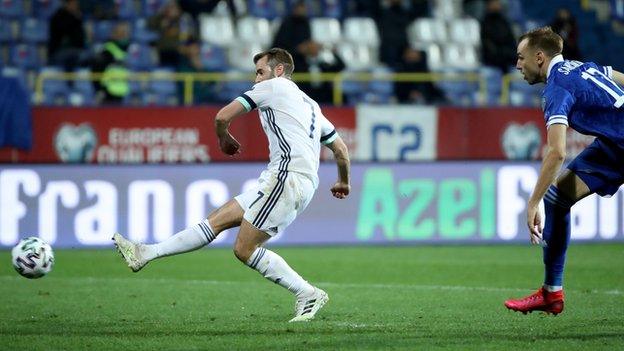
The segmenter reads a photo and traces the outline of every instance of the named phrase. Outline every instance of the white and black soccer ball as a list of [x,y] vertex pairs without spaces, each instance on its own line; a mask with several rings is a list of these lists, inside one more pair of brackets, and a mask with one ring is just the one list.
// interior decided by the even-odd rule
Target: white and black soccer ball
[[54,263],[54,255],[51,246],[41,239],[37,237],[29,237],[21,240],[12,250],[12,260],[13,266],[18,273],[23,276],[30,279],[40,278],[48,273],[52,270]]

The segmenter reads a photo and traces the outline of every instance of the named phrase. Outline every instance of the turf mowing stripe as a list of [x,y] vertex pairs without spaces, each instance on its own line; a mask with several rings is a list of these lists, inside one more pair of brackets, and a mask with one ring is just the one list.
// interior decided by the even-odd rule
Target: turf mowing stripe
[[[505,292],[525,292],[535,290],[532,288],[517,288],[466,286],[436,285],[400,284],[341,283],[334,282],[320,282],[316,284],[323,287],[370,289],[392,289],[433,290],[466,291]],[[123,282],[161,283],[165,284],[182,283],[201,285],[253,285],[266,284],[262,279],[256,282],[250,281],[228,281],[206,280],[185,280],[181,279],[149,278],[116,278],[94,277],[49,277],[43,278],[46,280],[60,280],[80,282],[110,282],[114,281]],[[580,291],[576,290],[566,289],[566,293],[586,293],[622,296],[624,292],[620,290],[586,290]],[[0,280],[23,280],[24,278],[17,276],[0,276]]]

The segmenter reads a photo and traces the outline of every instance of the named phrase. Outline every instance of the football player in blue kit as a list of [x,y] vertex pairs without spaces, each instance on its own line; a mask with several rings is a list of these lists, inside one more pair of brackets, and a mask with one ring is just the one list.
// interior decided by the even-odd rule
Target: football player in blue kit
[[[563,276],[566,251],[570,237],[570,209],[576,202],[593,193],[603,196],[612,196],[624,182],[624,89],[624,74],[613,70],[610,66],[600,66],[594,63],[565,60],[561,55],[563,43],[562,38],[548,27],[543,27],[528,32],[520,37],[517,49],[517,67],[529,84],[544,83],[543,102],[544,117],[547,130],[547,148],[538,179],[527,206],[527,223],[532,244],[542,243],[545,272],[544,284],[535,293],[523,298],[504,301],[507,308],[524,313],[539,311],[555,314],[561,313],[564,307]],[[566,156],[566,130],[568,126],[583,134],[595,136],[595,141],[575,158],[562,173],[558,175]],[[545,221],[541,217],[538,207],[543,198],[545,207]]]

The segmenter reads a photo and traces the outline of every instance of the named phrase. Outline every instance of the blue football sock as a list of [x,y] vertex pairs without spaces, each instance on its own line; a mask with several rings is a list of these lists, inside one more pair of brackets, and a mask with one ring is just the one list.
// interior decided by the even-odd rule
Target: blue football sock
[[544,285],[557,287],[562,286],[566,252],[570,238],[570,209],[574,202],[561,193],[555,186],[551,185],[548,190],[544,198],[545,210],[545,220],[543,234],[543,238],[547,245],[543,249],[543,260],[545,267],[545,278]]

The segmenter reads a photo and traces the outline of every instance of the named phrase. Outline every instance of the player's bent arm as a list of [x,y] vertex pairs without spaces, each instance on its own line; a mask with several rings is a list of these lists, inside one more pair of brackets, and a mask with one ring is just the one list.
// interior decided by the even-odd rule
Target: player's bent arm
[[326,145],[333,153],[338,169],[339,182],[340,181],[346,184],[350,184],[350,160],[347,146],[339,135],[332,142]]
[[219,137],[224,136],[228,133],[227,131],[230,124],[235,118],[246,113],[247,111],[243,105],[238,101],[234,100],[220,110],[217,114],[215,118],[215,122],[216,132]]
[[624,87],[624,73],[613,70],[612,74],[612,78],[620,87]]
[[553,124],[548,128],[547,135],[547,150],[542,162],[542,165],[538,179],[530,199],[529,202],[529,206],[537,206],[544,196],[550,186],[555,180],[566,157],[566,132],[567,126],[563,124]]

